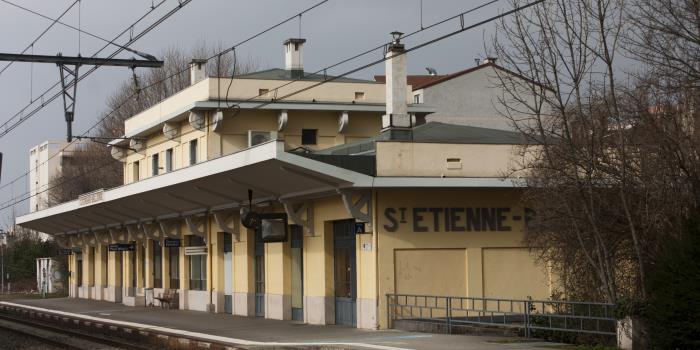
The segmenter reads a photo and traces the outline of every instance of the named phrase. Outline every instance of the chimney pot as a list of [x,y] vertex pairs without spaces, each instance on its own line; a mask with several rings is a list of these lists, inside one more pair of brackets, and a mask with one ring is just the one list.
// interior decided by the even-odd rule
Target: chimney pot
[[497,59],[496,57],[487,57],[483,60],[483,64],[496,64],[494,63],[498,60]]
[[203,59],[193,59],[190,63],[190,78],[191,86],[203,80],[207,77],[206,66],[207,60]]
[[297,38],[291,38],[286,40],[283,44],[285,48],[285,70],[290,71],[292,78],[300,78],[303,74],[303,46],[307,39]]
[[403,33],[397,32],[390,33],[394,39],[386,54],[387,59],[385,63],[386,77],[385,87],[386,91],[386,113],[382,119],[382,132],[386,133],[390,139],[405,139],[410,138],[410,128],[412,127],[411,116],[408,115],[407,108],[407,95],[408,91],[406,57],[404,47],[400,42],[400,37]]

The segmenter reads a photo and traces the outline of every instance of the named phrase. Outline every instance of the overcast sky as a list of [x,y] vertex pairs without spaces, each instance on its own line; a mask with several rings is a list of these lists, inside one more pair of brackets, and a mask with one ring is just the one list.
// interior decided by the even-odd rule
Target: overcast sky
[[[307,40],[304,56],[305,70],[315,71],[387,41],[391,31],[411,32],[421,28],[420,0],[331,0],[301,18],[301,36]],[[186,50],[202,41],[215,45],[230,46],[314,4],[320,0],[194,0],[131,47],[155,55],[172,46]],[[29,148],[47,140],[61,140],[66,137],[62,102],[58,99],[0,140],[0,150],[4,155],[1,186],[29,171]],[[417,51],[408,56],[409,74],[426,74],[425,67],[435,67],[440,74],[454,72],[474,65],[474,57],[484,57],[484,42],[494,33],[495,25],[489,24]],[[56,65],[16,63],[0,75],[0,124],[6,121],[60,78]],[[83,0],[80,9],[80,24],[83,30],[111,39],[150,8],[152,0]],[[80,83],[78,87],[74,134],[81,135],[106,109],[106,100],[120,82],[130,77],[130,70],[123,68],[101,68]],[[47,20],[14,7],[0,0],[0,52],[19,53],[51,23]],[[282,43],[286,38],[299,36],[299,21],[295,20],[237,49],[240,57],[250,56],[267,68],[284,66]],[[33,48],[34,54],[55,54],[92,56],[105,43],[82,34],[78,53],[78,33],[57,23]],[[487,0],[423,0],[423,26],[428,25],[481,4]],[[74,0],[7,0],[54,18],[59,16]],[[458,28],[459,22],[455,20],[406,40],[409,47]],[[5,202],[28,191],[28,179],[22,179],[13,185],[0,190],[0,202]],[[495,14],[507,4],[501,1],[484,9],[465,16],[465,24],[473,23]],[[377,52],[360,60],[354,61],[328,73],[341,73],[381,57]],[[177,0],[169,0],[145,20],[149,24],[177,5]],[[364,79],[384,72],[383,64],[353,75]],[[78,26],[78,8],[77,4],[63,19],[65,23]],[[0,210],[0,227],[4,227],[11,216],[11,209]],[[28,212],[28,203],[24,202],[15,206],[18,215]],[[134,33],[140,32],[146,25],[134,28]],[[132,54],[121,54],[120,58],[130,58]],[[128,40],[126,36],[117,41],[122,43]],[[110,53],[117,48],[112,47],[104,52]]]

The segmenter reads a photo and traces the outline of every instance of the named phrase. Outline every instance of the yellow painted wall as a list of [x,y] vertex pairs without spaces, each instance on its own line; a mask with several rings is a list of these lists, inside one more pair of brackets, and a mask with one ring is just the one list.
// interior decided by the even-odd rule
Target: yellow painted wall
[[549,284],[549,277],[545,267],[536,264],[528,250],[524,248],[486,248],[482,250],[483,254],[483,273],[484,277],[483,282],[484,294],[488,296],[491,295],[506,298],[516,298],[521,299],[527,296],[540,300],[546,299],[550,296],[549,291],[541,287]]
[[254,231],[241,226],[240,241],[238,242],[233,241],[233,251],[234,287],[234,292],[241,293],[254,293],[255,289],[254,282]]
[[[523,164],[531,159],[532,153],[528,152],[524,156],[521,147],[510,145],[475,144],[423,143],[407,142],[384,141],[376,143],[377,153],[377,176],[395,176],[480,177],[501,177],[507,174],[514,176],[519,175],[510,173],[515,169],[521,169]],[[537,149],[533,147],[531,151],[533,152]]]
[[[381,327],[386,327],[386,293],[417,293],[422,294],[505,298],[546,297],[551,293],[546,270],[537,266],[533,258],[522,246],[525,207],[521,203],[518,189],[476,189],[454,190],[449,189],[403,190],[378,190],[376,212],[379,254],[378,272],[379,315]],[[467,230],[466,208],[489,208],[487,213],[496,213],[494,208],[508,208],[501,211],[503,218],[498,226]],[[465,211],[455,211],[456,221],[445,223],[444,208],[463,208]],[[412,211],[418,207],[415,217]],[[433,214],[437,212],[437,222]]]

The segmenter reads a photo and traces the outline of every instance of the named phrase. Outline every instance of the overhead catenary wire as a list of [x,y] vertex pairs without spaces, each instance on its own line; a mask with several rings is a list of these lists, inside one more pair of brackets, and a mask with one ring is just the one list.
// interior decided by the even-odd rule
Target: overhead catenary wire
[[[51,102],[62,96],[62,90],[47,98],[46,95],[62,83],[60,80],[52,85],[39,96],[15,114],[2,124],[0,124],[0,138],[6,135],[22,123],[33,116]],[[127,46],[135,42],[184,6],[193,0],[183,0],[174,9],[167,13],[157,21],[143,31],[137,36],[132,38],[124,45],[117,45],[119,48],[106,58],[113,58],[124,50],[127,50]],[[156,10],[161,5],[167,1],[164,0],[157,4],[155,9],[150,9],[143,15],[120,33],[112,40],[97,51],[90,57],[95,57],[121,37],[137,24],[144,20],[148,15]],[[80,81],[99,68],[101,66],[93,66],[75,80],[67,84],[65,88],[70,88],[76,83]],[[33,106],[35,102],[41,100],[41,104],[25,114],[26,110]],[[20,119],[12,124],[9,124],[19,115]]]
[[[23,178],[27,176],[32,171],[49,161],[53,158],[72,145],[75,142],[70,142],[45,161],[39,164],[33,168],[0,187],[2,189],[13,184]],[[150,9],[146,14],[142,16],[136,21],[130,24],[127,29],[121,32],[116,36],[114,40],[116,40],[132,27],[143,20],[146,16],[152,12],[165,2],[167,0],[164,0],[155,5],[155,8]],[[141,32],[136,40],[142,36],[141,34],[145,35],[146,33],[154,28],[154,26],[150,26]],[[95,128],[101,122],[106,119],[106,115],[96,123],[90,128],[89,127],[88,132]],[[186,5],[191,0],[187,0],[173,10],[182,8],[182,6]],[[103,50],[110,45],[106,45],[96,52],[93,57]],[[112,54],[111,57],[115,56],[119,50]],[[172,15],[170,12],[166,16]],[[60,83],[61,82],[57,82],[54,86]],[[93,70],[98,67],[93,67]],[[56,97],[60,96],[60,92],[57,96]],[[80,135],[85,136],[86,134]]]
[[[81,34],[97,39],[106,43],[110,45],[116,46],[133,53],[138,54],[142,54],[135,50],[125,46],[115,43],[114,40],[110,40],[103,37],[87,31],[79,27],[74,26],[61,21],[60,22],[60,17],[55,19],[38,12],[12,2],[8,0],[0,0],[2,2],[14,6],[27,12],[38,16],[51,21],[55,21],[55,23],[76,31]],[[149,13],[156,9],[161,5],[165,3],[168,0],[162,0],[157,3],[151,6]],[[133,30],[133,25],[127,28],[127,30]]]
[[[47,27],[21,51],[22,54],[26,53],[29,49],[33,49],[34,45],[52,28],[55,24],[60,23],[60,19],[70,11],[80,0],[76,0],[66,8],[56,19],[52,19],[48,17],[45,17],[53,22]],[[0,70],[0,77],[14,62],[10,61]],[[0,0],[1,1],[20,8],[25,9],[20,6],[10,2],[6,0]]]
[[[216,54],[207,59],[208,61],[215,57],[218,57],[229,52],[233,52],[234,56],[234,66],[232,70],[232,75],[235,75],[237,61],[235,48],[243,45],[278,27],[283,25],[296,18],[299,13],[307,13],[330,0],[325,0],[307,8],[300,12],[259,32]],[[142,88],[128,97],[118,106],[97,121],[80,136],[75,139],[80,138],[85,136],[101,123],[115,113],[131,99],[138,96],[138,92],[164,82],[173,77],[186,71],[189,68],[185,68],[158,81]],[[49,161],[71,146],[75,142],[70,142],[47,159],[25,173],[15,178],[10,182],[0,186],[0,190],[11,185],[30,174],[30,172]],[[227,89],[227,95],[231,85],[230,83]],[[164,0],[156,6],[163,4]],[[0,207],[0,210],[5,209]],[[117,137],[112,139],[119,139]]]
[[[494,21],[544,2],[546,0],[537,0],[521,6],[519,6],[495,16],[491,17],[468,26],[461,25],[461,29],[454,31],[430,40],[414,46],[398,54],[386,57],[350,70],[340,75],[335,76],[312,85],[295,91],[269,102],[262,103],[257,106],[249,109],[257,109],[274,102],[280,100],[293,96],[300,93],[346,76],[380,63],[397,56],[404,55],[410,52],[415,51],[435,43],[472,29]],[[0,210],[3,210],[36,195],[32,195],[15,202],[1,207]],[[451,18],[453,19],[459,17],[459,15]],[[44,191],[35,194],[43,193]],[[445,21],[441,21],[443,24]]]

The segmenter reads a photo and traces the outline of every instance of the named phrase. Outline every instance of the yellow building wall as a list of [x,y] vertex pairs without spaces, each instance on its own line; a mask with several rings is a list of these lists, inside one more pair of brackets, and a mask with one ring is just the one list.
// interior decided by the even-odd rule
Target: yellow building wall
[[[379,254],[378,272],[379,316],[381,327],[387,327],[386,295],[391,293],[506,298],[522,299],[529,296],[536,299],[548,298],[550,291],[548,270],[536,263],[534,258],[523,246],[522,240],[526,209],[521,203],[519,189],[475,189],[453,190],[449,189],[403,190],[378,190],[376,212]],[[495,220],[483,220],[494,225],[481,227],[468,226],[466,208],[489,208],[484,212],[502,217]],[[444,212],[445,208],[460,208],[446,222]],[[475,220],[469,220],[475,225]]]

